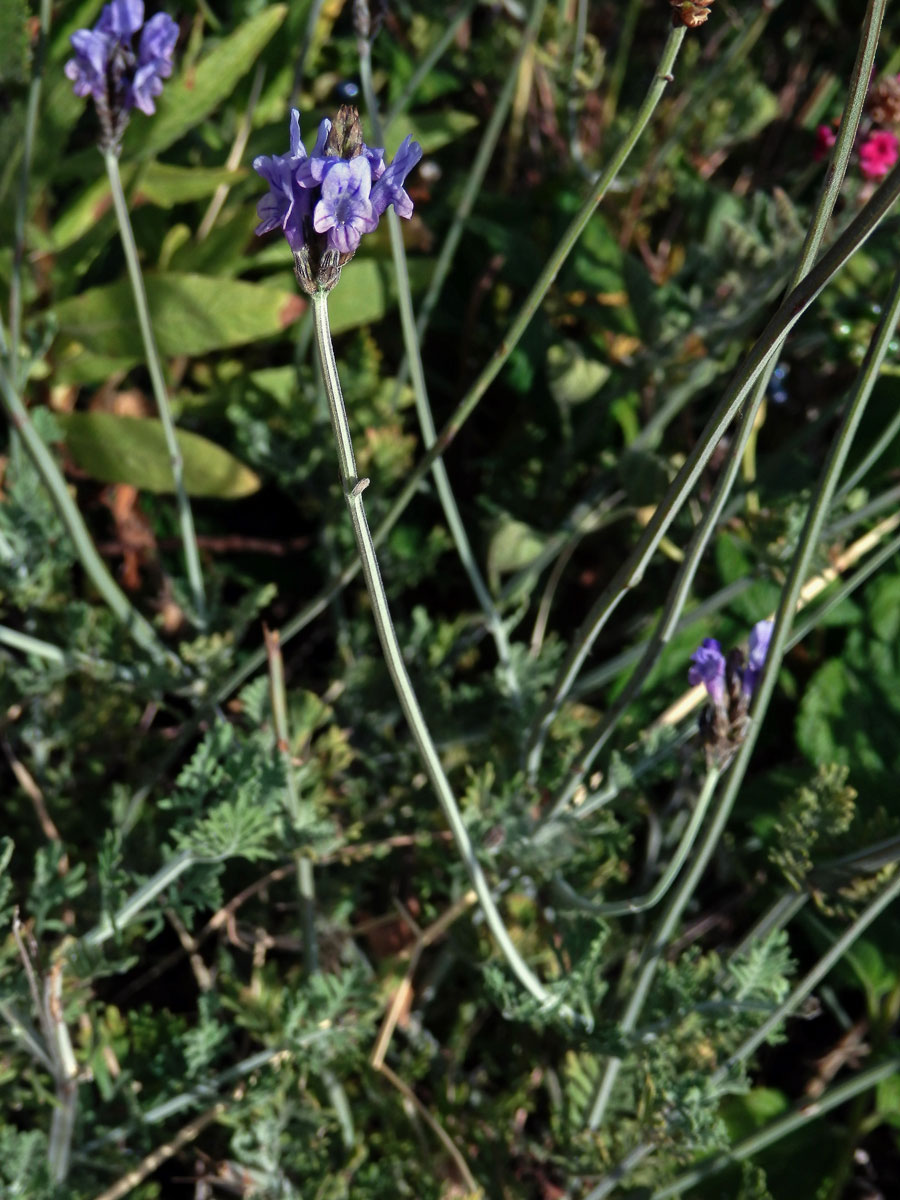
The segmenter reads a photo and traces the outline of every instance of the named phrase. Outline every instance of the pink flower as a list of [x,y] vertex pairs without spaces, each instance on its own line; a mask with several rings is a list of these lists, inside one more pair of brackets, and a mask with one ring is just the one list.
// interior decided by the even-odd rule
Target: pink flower
[[815,161],[820,161],[826,157],[828,153],[835,143],[836,139],[836,133],[832,126],[824,124],[817,126],[816,133],[816,143],[813,155]]
[[872,180],[883,178],[897,161],[900,144],[896,135],[887,131],[879,131],[872,134],[860,145],[859,152],[860,169],[865,178]]

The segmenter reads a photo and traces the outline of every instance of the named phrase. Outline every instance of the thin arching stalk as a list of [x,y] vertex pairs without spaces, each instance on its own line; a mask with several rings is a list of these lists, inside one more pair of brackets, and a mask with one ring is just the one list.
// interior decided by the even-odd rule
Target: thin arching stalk
[[[488,927],[507,962],[524,988],[543,1004],[553,1005],[556,1001],[527,965],[512,941],[498,910],[418,702],[394,627],[363,502],[363,494],[369,480],[357,478],[351,433],[333,350],[329,324],[326,291],[317,291],[312,298],[317,342],[338,454],[340,476],[384,657],[402,708],[424,766],[438,799],[477,896]],[[562,1014],[574,1017],[567,1009],[561,1009]]]

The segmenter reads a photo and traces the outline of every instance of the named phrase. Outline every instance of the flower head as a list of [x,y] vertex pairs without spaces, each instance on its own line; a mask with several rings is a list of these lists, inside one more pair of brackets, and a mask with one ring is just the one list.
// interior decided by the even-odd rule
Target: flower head
[[860,145],[859,152],[860,169],[865,178],[872,180],[883,178],[897,161],[900,148],[897,137],[894,133],[882,130],[873,133]]
[[338,280],[341,267],[355,254],[363,235],[374,230],[387,207],[393,205],[399,216],[409,218],[414,206],[403,186],[406,175],[422,157],[421,147],[407,136],[391,164],[385,165],[383,149],[364,144],[357,109],[343,104],[333,119],[322,119],[311,154],[307,154],[299,136],[299,112],[291,112],[291,150],[287,156],[258,156],[252,166],[269,183],[269,193],[256,205],[261,221],[255,232],[260,235],[280,226],[295,256],[295,271],[305,291],[329,290]]
[[725,677],[726,661],[719,642],[712,638],[706,638],[691,657],[692,665],[689,670],[688,679],[691,686],[703,685],[717,708],[723,707],[725,700]]
[[178,25],[167,15],[159,12],[144,25],[137,55],[133,51],[132,38],[141,29],[144,19],[144,0],[112,0],[103,9],[93,29],[79,29],[69,38],[76,55],[65,64],[65,72],[78,96],[92,96],[101,122],[103,147],[117,149],[132,108],[136,107],[149,115],[155,111],[153,97],[161,92],[163,79],[171,75],[173,50],[178,36]]

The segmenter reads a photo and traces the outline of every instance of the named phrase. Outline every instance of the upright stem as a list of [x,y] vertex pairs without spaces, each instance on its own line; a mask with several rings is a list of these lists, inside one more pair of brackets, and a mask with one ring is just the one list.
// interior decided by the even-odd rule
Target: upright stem
[[[408,673],[394,627],[362,499],[363,492],[369,481],[357,477],[348,417],[343,399],[331,338],[327,306],[327,293],[319,291],[312,298],[316,335],[337,450],[340,474],[380,642],[395,689],[426,771],[436,793],[477,896],[487,924],[512,970],[529,993],[544,1004],[554,1004],[555,1000],[523,960],[503,924],[426,723]],[[575,1017],[569,1009],[562,1009],[569,1018]]]
[[104,151],[104,161],[109,179],[146,355],[146,362],[171,464],[185,560],[195,617],[201,628],[205,626],[207,618],[206,600],[198,547],[190,503],[184,483],[183,461],[169,405],[168,396],[154,334],[137,250],[121,180],[117,155],[112,148]]

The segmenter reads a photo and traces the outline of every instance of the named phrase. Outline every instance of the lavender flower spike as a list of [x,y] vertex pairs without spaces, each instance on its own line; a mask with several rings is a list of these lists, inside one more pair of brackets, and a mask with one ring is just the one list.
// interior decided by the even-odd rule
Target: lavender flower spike
[[742,692],[749,698],[754,692],[767,656],[774,624],[773,620],[765,619],[756,623],[751,631],[748,647],[748,664],[743,673],[742,682]]
[[688,673],[688,680],[691,686],[703,684],[717,708],[725,707],[725,675],[726,661],[718,641],[712,638],[706,638],[691,657],[692,665]]
[[291,111],[291,153],[283,156],[260,156],[254,160],[253,168],[267,180],[270,191],[256,206],[261,220],[255,232],[262,235],[280,226],[294,254],[296,276],[303,290],[312,295],[335,287],[341,270],[358,249],[362,236],[374,230],[387,207],[392,204],[399,215],[409,218],[414,206],[403,186],[407,174],[422,158],[422,148],[407,135],[390,165],[385,165],[383,149],[370,147],[363,142],[358,110],[343,104],[332,120],[322,119],[311,155],[306,153],[299,135],[299,113]]
[[172,73],[172,56],[178,36],[178,26],[167,14],[159,13],[144,25],[137,56],[132,49],[132,38],[141,29],[144,19],[144,0],[111,0],[103,9],[93,29],[79,29],[69,38],[76,55],[65,64],[65,74],[72,81],[75,94],[82,97],[90,95],[94,101],[102,127],[101,148],[117,150],[131,110],[136,107],[148,114],[155,112],[154,97],[162,91],[162,80]]

